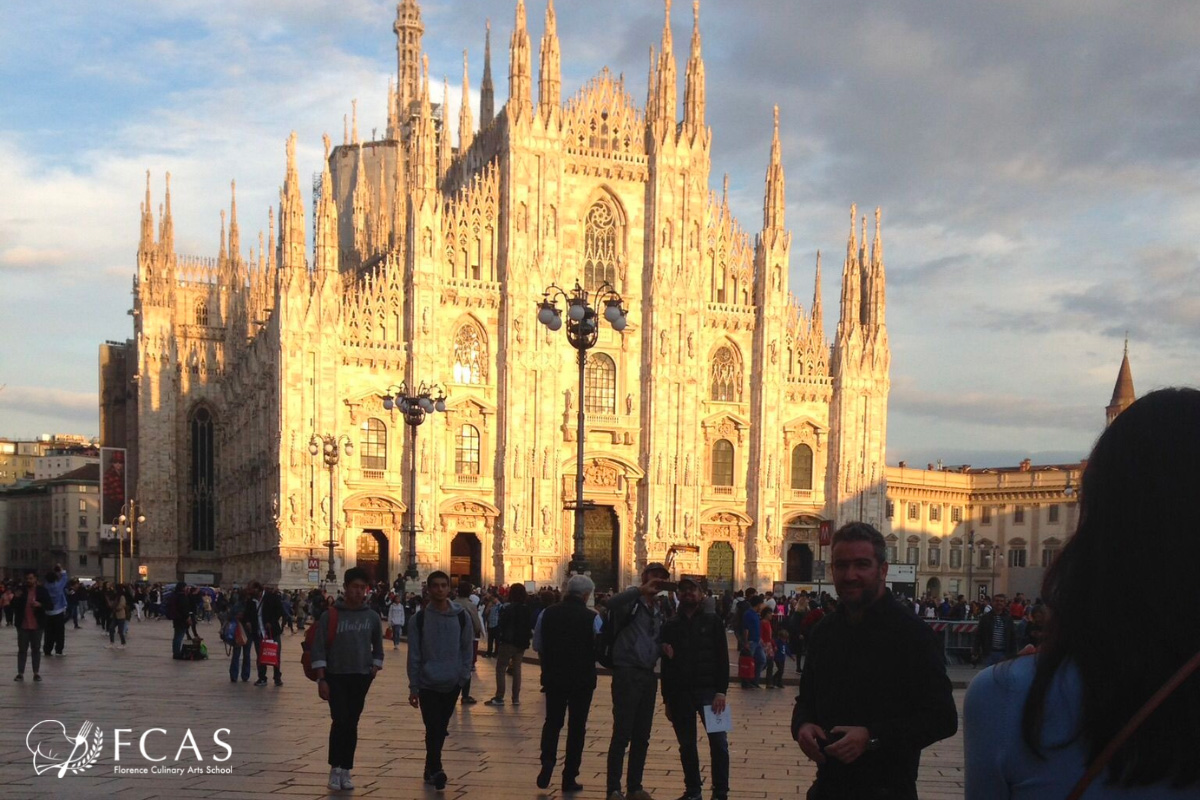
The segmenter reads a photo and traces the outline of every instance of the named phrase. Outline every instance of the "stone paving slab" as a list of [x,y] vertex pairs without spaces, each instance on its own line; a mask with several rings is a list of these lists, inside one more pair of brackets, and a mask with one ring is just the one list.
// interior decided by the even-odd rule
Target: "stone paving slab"
[[[199,626],[211,653],[208,662],[178,662],[170,659],[170,624],[133,621],[126,650],[106,650],[107,639],[92,622],[68,631],[65,657],[42,658],[43,683],[33,683],[30,665],[24,683],[15,683],[16,628],[0,627],[0,689],[0,784],[5,798],[98,798],[131,800],[210,798],[229,800],[270,797],[315,798],[356,796],[421,800],[561,800],[603,800],[605,756],[612,724],[610,678],[600,677],[590,717],[580,781],[586,790],[564,797],[557,772],[549,790],[538,790],[533,781],[539,769],[539,737],[544,711],[536,664],[523,665],[522,705],[491,708],[481,703],[493,693],[495,677],[491,660],[480,658],[472,692],[482,702],[455,715],[444,756],[450,783],[441,794],[422,784],[423,734],[419,712],[408,706],[403,648],[386,648],[385,668],[371,689],[360,726],[354,792],[331,793],[325,788],[329,711],[299,667],[300,635],[283,635],[284,687],[231,682],[216,623]],[[732,797],[750,800],[779,800],[802,797],[816,772],[789,736],[790,711],[795,690],[741,690],[734,685],[730,698],[736,729],[730,736]],[[25,736],[41,720],[60,720],[73,737],[86,719],[103,732],[103,745],[96,764],[77,774],[35,774]],[[938,800],[963,797],[963,755],[961,733],[924,751],[918,785],[920,797]],[[683,782],[673,730],[661,714],[655,721],[644,781],[658,800],[668,800],[682,794]],[[233,768],[231,774],[115,774],[113,739],[115,728],[126,729],[119,767],[153,768],[138,752],[138,737],[154,727],[147,737],[148,752],[165,766]],[[227,762],[213,760],[226,752],[212,743],[214,730],[229,729],[222,737],[233,751]],[[177,763],[174,757],[189,729],[204,761],[185,748]],[[967,668],[951,668],[951,679],[961,688],[973,673]],[[708,777],[706,742],[699,747],[706,781]],[[70,747],[58,734],[60,752]],[[954,691],[960,711],[963,691]]]

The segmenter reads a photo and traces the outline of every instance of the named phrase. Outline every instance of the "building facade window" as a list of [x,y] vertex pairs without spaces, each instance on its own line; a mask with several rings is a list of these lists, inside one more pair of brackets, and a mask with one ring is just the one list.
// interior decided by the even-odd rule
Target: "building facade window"
[[486,339],[481,329],[473,323],[468,323],[459,327],[455,335],[453,349],[454,362],[453,369],[453,381],[462,384],[486,384],[488,357]]
[[958,545],[952,545],[950,549],[949,562],[949,566],[953,569],[959,569],[962,567],[963,557],[962,547]]
[[711,400],[721,402],[739,402],[741,397],[741,389],[742,377],[740,361],[731,347],[721,346],[714,354],[711,367]]
[[618,259],[619,233],[617,213],[607,200],[600,200],[592,205],[587,214],[585,224],[584,259],[584,288],[593,291],[606,283],[616,285],[616,266]]
[[714,444],[712,454],[712,485],[717,486],[734,486],[734,447],[728,440],[720,439]]
[[1043,548],[1041,556],[1041,567],[1050,567],[1059,554],[1060,549],[1056,547],[1046,547],[1048,548]]
[[588,356],[585,371],[584,396],[585,413],[616,414],[616,365],[611,357],[603,353],[593,353]]
[[906,563],[911,564],[919,564],[919,545],[909,545],[907,548]]
[[889,536],[886,541],[886,550],[887,560],[889,564],[893,564],[898,563],[898,547],[897,540],[893,537]]
[[1014,524],[1021,525],[1025,523],[1025,507],[1021,506],[1014,506]]
[[1060,518],[1060,506],[1057,504],[1052,504],[1048,506],[1047,514],[1049,523],[1054,524],[1058,523]]
[[962,507],[955,506],[951,508],[951,522],[956,524],[962,522]]
[[88,566],[88,556],[85,554],[80,554],[78,557],[78,562],[79,566]]
[[940,522],[941,518],[941,506],[936,504],[931,504],[929,508],[929,520],[932,522]]
[[895,502],[892,500],[887,500],[885,506],[885,514],[887,519],[893,519],[895,512]]
[[992,511],[990,506],[983,506],[981,509],[981,524],[990,526],[992,518]]
[[1008,553],[1008,563],[1009,567],[1026,567],[1026,555],[1027,551],[1023,548],[1017,549],[1010,549]]
[[931,542],[927,549],[927,563],[929,567],[940,567],[941,563],[941,547],[939,543]]
[[88,538],[89,538],[87,533],[78,533],[78,549],[88,549]]
[[201,326],[209,326],[209,312],[207,302],[203,300],[197,300],[194,306],[194,320],[196,325]]
[[386,470],[387,464],[387,431],[383,422],[379,419],[371,418],[364,422],[361,428],[361,468],[365,470]]
[[908,520],[918,521],[920,518],[920,508],[918,503],[908,503]]
[[456,448],[455,475],[479,475],[481,464],[481,446],[479,430],[472,425],[463,424],[456,437]]
[[806,444],[799,444],[792,450],[791,465],[791,488],[797,490],[811,490],[813,486],[813,450]]
[[195,551],[211,551],[215,549],[215,489],[214,420],[208,409],[202,406],[193,411],[190,423],[190,441],[191,447],[188,482],[191,517],[191,549]]

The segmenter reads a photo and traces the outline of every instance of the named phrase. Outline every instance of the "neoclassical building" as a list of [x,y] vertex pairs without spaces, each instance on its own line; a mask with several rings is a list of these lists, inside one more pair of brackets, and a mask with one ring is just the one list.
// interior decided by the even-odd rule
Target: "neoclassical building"
[[[812,304],[804,308],[793,295],[777,108],[766,170],[762,224],[751,233],[731,215],[727,193],[713,192],[698,4],[679,97],[676,54],[669,25],[664,25],[643,107],[607,68],[564,100],[553,2],[535,63],[522,0],[509,41],[508,102],[496,109],[487,31],[478,117],[464,100],[454,143],[445,102],[434,103],[418,3],[406,0],[396,7],[397,81],[389,91],[385,138],[360,141],[356,118],[327,156],[315,185],[300,174],[292,135],[278,211],[254,247],[243,249],[235,198],[223,218],[217,258],[191,259],[174,251],[170,185],[156,221],[148,178],[135,283],[134,338],[106,364],[129,364],[121,387],[102,387],[110,418],[125,414],[137,496],[148,521],[140,528],[140,555],[154,581],[201,574],[226,584],[258,577],[287,586],[308,585],[312,556],[324,574],[331,513],[338,569],[360,563],[388,581],[404,571],[410,466],[416,459],[416,551],[421,573],[438,567],[486,584],[561,580],[571,555],[578,403],[585,408],[586,551],[599,586],[625,585],[647,561],[672,558],[678,572],[705,575],[714,587],[809,579],[821,521],[863,518],[882,525],[890,353],[885,322],[885,275],[878,209],[871,241],[852,206],[838,321],[832,347],[823,326],[818,255]],[[620,333],[605,324],[587,362],[585,392],[577,396],[575,354],[563,337],[537,324],[536,305],[551,282],[570,288],[577,281],[590,290],[607,281],[623,296],[630,324]],[[448,408],[425,421],[412,448],[401,413],[382,404],[389,385],[443,384]],[[307,450],[312,434],[347,435],[357,448],[331,472]],[[462,97],[470,96],[465,56]]]

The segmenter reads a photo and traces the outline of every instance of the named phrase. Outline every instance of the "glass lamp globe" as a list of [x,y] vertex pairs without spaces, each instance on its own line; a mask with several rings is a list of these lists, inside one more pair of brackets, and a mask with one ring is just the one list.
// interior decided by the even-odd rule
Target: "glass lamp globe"
[[561,329],[563,324],[561,316],[555,315],[551,321],[548,326],[551,331],[557,331]]
[[584,318],[586,311],[585,304],[581,301],[576,301],[571,304],[568,310],[568,315],[571,320],[578,322]]
[[441,412],[445,412],[446,408],[445,398],[440,398],[435,402],[435,407],[436,411]]
[[613,329],[619,332],[624,330],[627,325],[627,318],[624,314],[617,316],[616,320],[612,320],[612,325]]
[[553,318],[557,316],[556,311],[549,303],[542,303],[538,312],[538,320],[541,324],[549,326]]

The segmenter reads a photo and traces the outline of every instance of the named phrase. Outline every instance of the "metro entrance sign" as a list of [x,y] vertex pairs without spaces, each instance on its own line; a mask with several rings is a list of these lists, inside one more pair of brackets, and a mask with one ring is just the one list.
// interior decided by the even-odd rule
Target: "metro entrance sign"
[[319,557],[308,557],[308,570],[319,570],[320,567],[319,562]]

